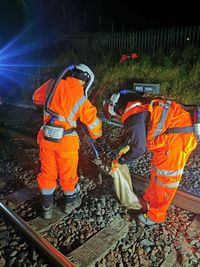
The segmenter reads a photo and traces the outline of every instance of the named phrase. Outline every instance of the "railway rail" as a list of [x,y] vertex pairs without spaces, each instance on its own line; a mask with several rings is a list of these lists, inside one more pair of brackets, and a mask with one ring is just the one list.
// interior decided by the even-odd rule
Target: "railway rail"
[[4,204],[0,201],[0,213],[1,213],[7,218],[17,227],[21,230],[24,235],[28,237],[28,239],[32,242],[48,257],[51,262],[57,266],[62,267],[75,267],[75,265],[54,247],[44,238],[39,234],[22,219],[15,213]]
[[[70,266],[69,263],[72,266],[104,266],[96,263],[102,261],[103,257],[107,257],[106,262],[109,257],[105,255],[114,255],[110,251],[114,248],[119,240],[123,239],[133,226],[131,222],[124,216],[124,220],[118,219],[105,227],[94,235],[87,241],[69,254],[69,260],[46,240],[40,233],[44,233],[56,225],[66,217],[60,210],[52,223],[46,222],[40,218],[37,217],[29,221],[24,223],[29,225],[25,228],[28,232],[35,233],[37,237],[39,234],[39,247],[44,253],[45,247],[50,248],[46,255],[55,265],[47,265],[50,266]],[[187,210],[195,214],[200,214],[200,198],[196,195],[178,190],[174,199],[173,204],[179,208]],[[2,128],[0,130],[4,134],[9,135],[12,139],[16,139],[35,147],[37,147],[36,138],[23,132],[13,131],[12,129]],[[178,260],[175,252],[172,250],[162,263],[154,266],[170,267],[171,266],[179,266]],[[136,191],[143,191],[148,184],[148,180],[141,175],[133,174],[134,184]],[[89,157],[88,161],[90,160],[90,166],[97,169],[103,176],[103,182],[110,176],[107,170],[96,162],[91,160]],[[199,235],[200,219],[198,215],[196,215],[188,230],[191,231],[195,230]],[[15,217],[10,209],[0,204],[1,211],[4,215],[8,210],[8,216]],[[191,248],[188,248],[188,240],[184,240],[183,245],[180,245],[181,249],[191,252]],[[25,196],[30,197],[29,191],[27,194],[23,192],[23,201],[27,201]],[[16,192],[13,192],[12,196],[6,196],[7,199],[12,199]],[[50,254],[59,255],[59,256],[52,259]],[[197,261],[197,265],[194,264],[190,266],[198,266],[198,259]],[[127,267],[132,265],[123,265]],[[21,222],[19,217],[16,218]],[[196,244],[199,242],[195,239]],[[111,265],[115,267],[119,265]],[[101,191],[101,186],[99,186],[99,187]],[[150,264],[145,266],[151,266]]]
[[[197,214],[199,214],[200,212],[200,197],[199,197],[195,195],[181,190],[177,190],[177,192],[173,201],[173,204],[181,208],[188,210]],[[38,146],[37,142],[35,137],[26,134],[22,132],[21,133],[7,128],[0,128],[0,132],[3,132],[10,135],[11,137],[21,139],[25,142],[29,144],[34,146]],[[133,176],[134,182],[134,186],[139,190],[144,191],[145,187],[147,186],[149,182],[148,179],[141,175],[134,173]],[[92,162],[89,163],[93,165],[99,170],[99,172],[106,176],[109,176],[109,173],[96,162],[88,158],[87,160]]]

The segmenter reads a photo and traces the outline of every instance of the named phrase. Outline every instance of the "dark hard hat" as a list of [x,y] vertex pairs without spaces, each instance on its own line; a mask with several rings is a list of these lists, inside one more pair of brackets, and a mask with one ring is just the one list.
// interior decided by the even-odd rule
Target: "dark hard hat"
[[113,117],[114,116],[121,115],[125,109],[128,102],[135,101],[141,99],[143,94],[128,90],[125,89],[121,90],[123,89],[119,90],[118,90],[111,93],[106,97],[103,104],[103,108],[104,116],[108,119]]

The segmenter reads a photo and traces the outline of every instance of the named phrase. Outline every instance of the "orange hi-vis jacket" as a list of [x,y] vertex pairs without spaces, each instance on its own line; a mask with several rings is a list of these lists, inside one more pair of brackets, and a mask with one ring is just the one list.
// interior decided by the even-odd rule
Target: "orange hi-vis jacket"
[[[84,95],[83,87],[80,84],[74,77],[69,77],[65,80],[61,80],[55,91],[50,104],[49,108],[58,114],[59,114],[59,119],[54,120],[54,124],[63,126],[67,130],[72,128],[76,128],[78,119],[87,126],[89,132],[92,138],[96,139],[102,135],[101,125],[102,127],[101,121],[97,117],[97,112],[96,107],[91,104],[91,103]],[[47,91],[49,90],[48,86],[53,80],[49,80],[40,87],[34,92],[33,99],[34,103],[39,106],[44,105],[46,98]],[[44,123],[48,122],[52,116],[44,112]]]
[[[192,119],[190,113],[185,110],[182,106],[174,101],[162,99],[163,98],[153,99],[150,103],[144,104],[143,105],[141,101],[129,102],[127,105],[124,113],[122,117],[122,123],[130,116],[141,112],[146,112],[144,111],[150,112],[150,118],[147,136],[147,148],[152,151],[160,147],[165,146],[167,141],[169,137],[173,137],[167,133],[167,130],[173,128],[178,128],[191,127],[193,124]],[[194,133],[190,131],[190,135],[196,140]],[[179,134],[184,134],[184,129],[183,132]]]
[[32,98],[33,102],[37,107],[42,108],[43,108],[46,100],[47,94],[48,94],[50,89],[51,89],[51,86],[49,85],[53,85],[54,80],[49,80],[47,81],[41,86],[37,89],[35,90]]
[[[151,164],[151,177],[150,184],[144,192],[144,199],[150,204],[150,208],[147,214],[153,221],[160,222],[165,221],[166,216],[166,212],[172,200],[180,182],[184,169],[186,163],[190,154],[195,148],[197,144],[197,140],[193,131],[184,131],[184,129],[191,129],[193,124],[191,116],[182,106],[174,101],[162,99],[163,98],[155,98],[149,103],[143,103],[140,101],[129,102],[122,117],[123,124],[129,117],[142,112],[149,112],[150,115],[147,133],[147,140],[145,140],[147,147],[153,154]],[[174,129],[180,129],[177,132],[173,132]]]
[[[77,171],[79,140],[78,134],[75,130],[64,136],[59,143],[52,142],[44,139],[43,127],[42,126],[38,134],[38,142],[40,146],[41,172],[38,176],[38,183],[40,188],[44,193],[48,193],[52,190],[56,188],[56,181],[59,173],[60,183],[64,192],[73,191],[78,180]],[[49,105],[50,110],[58,114],[58,117],[54,118],[48,113],[44,111],[43,122],[46,123],[53,119],[53,125],[61,125],[65,130],[74,129],[76,128],[78,118],[84,124],[86,125],[90,134],[93,139],[99,138],[102,134],[102,122],[97,116],[97,110],[84,95],[83,88],[79,80],[78,80],[73,77],[69,77],[65,80],[61,80],[55,90]],[[49,80],[36,90],[33,95],[33,102],[37,105],[44,106],[49,90],[53,83],[53,80]]]

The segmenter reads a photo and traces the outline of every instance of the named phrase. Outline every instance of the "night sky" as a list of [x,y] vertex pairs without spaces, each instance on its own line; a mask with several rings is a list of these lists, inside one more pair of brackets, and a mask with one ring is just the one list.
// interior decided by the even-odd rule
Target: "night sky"
[[[141,0],[134,1],[134,0],[66,0],[0,0],[0,80],[0,95],[6,93],[10,94],[16,90],[16,95],[20,95],[17,89],[25,86],[30,77],[40,78],[40,74],[37,73],[38,66],[44,68],[55,58],[56,54],[53,49],[62,43],[68,36],[81,32],[127,32],[144,30],[176,26],[187,26],[200,25],[200,18],[198,6],[190,1],[184,4],[175,5],[175,2],[165,1],[154,2],[149,0],[147,3]],[[55,50],[60,52],[60,49]]]
[[185,26],[200,25],[200,20],[199,9],[196,4],[192,3],[191,1],[176,5],[172,2],[168,1],[159,1],[158,3],[151,1],[145,2],[141,0],[137,1],[92,0],[1,0],[0,13],[0,43],[5,40],[10,38],[24,29],[27,25],[31,25],[30,31],[34,32],[35,36],[45,35],[54,30],[69,34],[76,32],[96,32],[100,31],[109,32],[113,31],[116,32],[140,30],[144,30],[154,28],[177,26]]

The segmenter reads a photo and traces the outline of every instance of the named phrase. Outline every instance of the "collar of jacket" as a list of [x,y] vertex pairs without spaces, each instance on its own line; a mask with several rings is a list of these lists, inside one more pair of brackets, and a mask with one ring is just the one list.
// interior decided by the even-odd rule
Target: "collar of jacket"
[[122,122],[124,123],[125,120],[130,116],[137,113],[145,111],[148,111],[148,108],[149,104],[141,104],[143,103],[139,101],[135,101],[133,102],[129,102],[127,105],[123,115],[122,116]]

